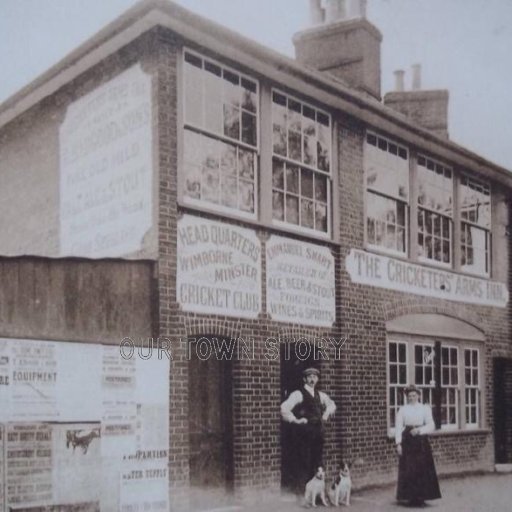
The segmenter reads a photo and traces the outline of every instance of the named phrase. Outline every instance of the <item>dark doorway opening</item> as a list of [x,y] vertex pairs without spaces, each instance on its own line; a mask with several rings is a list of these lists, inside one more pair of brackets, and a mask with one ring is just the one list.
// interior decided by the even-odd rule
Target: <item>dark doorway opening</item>
[[191,494],[193,509],[209,508],[225,504],[233,487],[234,466],[233,455],[232,361],[216,357],[215,352],[208,357],[204,349],[208,343],[222,343],[223,339],[216,336],[202,336],[189,340],[189,411],[190,481],[192,489]]
[[[305,369],[311,367],[315,367],[319,368],[318,359],[312,345],[310,351],[302,350],[305,346],[303,341],[282,343],[280,347],[280,373],[281,395],[281,404],[294,391],[303,387],[303,378],[302,374]],[[281,421],[281,488],[286,491],[295,492],[297,491],[298,464],[301,463],[297,459],[293,436],[293,427],[288,423]]]
[[495,358],[493,366],[494,376],[494,428],[495,450],[495,462],[499,464],[507,464],[512,463],[512,359],[500,358]]

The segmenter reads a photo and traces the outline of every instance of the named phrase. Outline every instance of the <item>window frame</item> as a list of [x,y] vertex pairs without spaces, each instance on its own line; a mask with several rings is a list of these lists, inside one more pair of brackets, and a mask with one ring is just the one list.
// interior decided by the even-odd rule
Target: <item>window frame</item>
[[[415,188],[416,192],[414,200],[416,201],[418,214],[417,225],[417,238],[415,245],[418,251],[418,262],[427,263],[433,266],[448,269],[454,269],[456,264],[454,260],[455,253],[454,249],[455,239],[455,221],[456,199],[457,191],[455,187],[455,173],[453,167],[442,162],[423,153],[416,154],[416,181]],[[431,162],[435,167],[440,166],[445,170],[449,170],[451,174],[452,215],[448,215],[438,210],[433,209],[425,205],[421,205],[418,201],[419,196],[418,192],[419,176],[418,170],[420,166],[419,162],[422,157],[426,163]],[[420,246],[418,239],[420,235],[420,229],[418,220],[421,211],[435,215],[437,215],[441,218],[448,219],[449,225],[449,262],[440,261],[433,258],[429,258],[419,254],[419,249],[425,245]],[[433,171],[427,165],[423,166],[429,171]],[[440,237],[441,244],[446,238]],[[421,233],[424,237],[429,236],[425,233]]]
[[[466,430],[472,430],[480,428],[482,417],[482,360],[480,347],[474,346],[465,346],[463,349],[463,360],[462,362],[464,370],[464,379],[463,383],[464,393],[464,422]],[[478,360],[476,366],[470,366],[471,369],[477,369],[478,384],[475,386],[466,384],[465,372],[467,368],[465,362],[466,351],[472,352],[476,352]],[[476,423],[471,423],[467,421],[468,402],[466,398],[466,391],[469,389],[476,389],[476,419],[477,419]]]
[[[326,110],[311,103],[292,93],[286,92],[283,88],[272,86],[269,88],[270,100],[270,125],[269,129],[271,133],[270,155],[271,169],[270,168],[271,180],[270,198],[271,218],[271,224],[276,227],[324,239],[332,239],[334,222],[333,218],[334,178],[335,173],[333,169],[337,161],[334,157],[335,146],[333,136],[335,128],[333,116]],[[273,99],[275,93],[291,100],[315,111],[315,115],[320,113],[326,116],[329,120],[328,152],[329,156],[329,172],[325,171],[317,167],[302,162],[303,150],[303,140],[301,136],[301,161],[295,160],[286,155],[281,155],[274,152],[273,134],[274,120]],[[304,226],[300,224],[301,208],[301,199],[308,198],[301,195],[301,180],[302,170],[310,171],[313,175],[325,176],[327,187],[326,193],[327,201],[327,231],[322,231]],[[286,221],[286,183],[283,189],[277,189],[283,193],[283,214],[284,220],[275,219],[273,215],[273,201],[274,189],[273,182],[274,160],[280,160],[286,166],[295,166],[298,170],[298,193],[291,193],[298,198],[298,205],[299,223],[295,224]],[[313,192],[313,208],[316,205]],[[287,146],[288,144],[288,132],[287,134]]]
[[[457,242],[460,247],[460,260],[458,263],[462,272],[466,274],[483,278],[491,278],[492,270],[492,247],[493,211],[493,198],[491,182],[485,179],[478,177],[467,171],[460,171],[457,192],[459,199],[461,195],[462,180],[465,179],[476,182],[481,185],[487,187],[489,191],[489,205],[490,225],[489,229],[468,219],[462,218],[462,209],[459,201],[458,207],[460,214],[460,240]],[[488,246],[487,255],[487,259],[488,267],[486,272],[482,273],[466,269],[462,269],[462,260],[463,248],[469,246],[462,243],[462,235],[464,226],[473,227],[484,232],[486,237],[486,242]]]
[[[375,252],[398,257],[408,259],[410,254],[410,224],[411,220],[410,216],[411,198],[411,175],[410,171],[411,151],[404,145],[396,141],[373,130],[369,129],[364,133],[363,150],[363,160],[365,200],[364,205],[365,214],[364,229],[364,233],[365,247]],[[388,148],[390,144],[397,146],[397,158],[401,158],[398,152],[401,149],[406,152],[406,161],[408,165],[407,184],[407,199],[405,200],[385,193],[374,188],[368,186],[367,177],[367,168],[368,152],[367,147],[368,143],[368,136],[373,136],[377,139],[375,147],[379,148],[378,139],[386,140]],[[404,209],[404,252],[381,245],[374,244],[369,241],[368,224],[369,218],[368,214],[369,210],[368,206],[369,202],[370,194],[389,200],[394,201],[397,206],[397,210],[400,203]],[[395,237],[396,235],[396,227],[400,225],[395,224]],[[387,150],[388,153],[392,154]]]
[[[421,335],[411,335],[390,332],[387,336],[386,345],[386,421],[388,437],[394,437],[396,427],[392,426],[391,415],[391,390],[406,386],[415,382],[415,346],[430,346],[434,348],[437,341],[441,342],[441,358],[443,348],[456,348],[458,361],[457,368],[458,383],[456,389],[457,398],[456,411],[457,424],[442,424],[435,431],[436,435],[447,433],[480,430],[484,429],[486,424],[485,415],[485,404],[482,390],[485,368],[483,357],[484,352],[482,343],[477,341],[434,338]],[[390,363],[390,347],[391,343],[406,345],[406,350],[407,384],[396,385],[390,382],[390,366],[396,362]],[[478,385],[474,386],[467,386],[465,379],[465,350],[478,352],[477,366],[472,368],[477,371]],[[466,399],[466,389],[477,389],[476,410],[476,423],[469,423],[465,420],[468,403]],[[436,383],[432,386],[415,385],[421,389],[426,388],[431,389],[432,398],[437,388]],[[395,418],[398,405],[400,394],[402,397],[401,403],[406,403],[405,396],[397,391],[397,404],[395,404]],[[441,383],[440,390],[448,389],[452,386],[444,387],[442,381],[442,358],[440,362],[441,372]],[[435,379],[435,363],[433,369],[433,376]],[[435,402],[430,406],[434,409]],[[442,397],[440,397],[440,404],[442,404]],[[420,402],[425,403],[421,397]]]
[[[261,92],[262,88],[259,79],[238,70],[206,54],[184,46],[179,59],[181,80],[178,80],[179,84],[178,96],[179,100],[179,118],[180,134],[178,138],[180,158],[178,188],[178,200],[185,206],[197,208],[203,211],[230,216],[246,220],[258,221],[260,213],[261,159]],[[240,126],[240,139],[236,139],[219,132],[213,131],[189,121],[187,117],[186,77],[185,67],[187,53],[201,60],[203,64],[201,71],[205,73],[204,63],[208,62],[228,72],[238,76],[241,84],[242,78],[256,85],[255,117],[256,121],[255,127],[256,145],[248,144],[242,140],[242,126]],[[253,212],[248,211],[199,198],[194,198],[187,195],[185,188],[186,171],[185,166],[185,140],[187,131],[216,142],[227,144],[234,148],[238,156],[238,149],[252,152],[253,156],[254,178],[253,182],[254,190],[253,202],[255,207]],[[202,93],[202,98],[206,98],[206,93],[203,84]],[[202,115],[204,121],[205,105],[202,105]],[[244,110],[240,104],[240,119]],[[237,168],[237,186],[239,178],[239,172]],[[237,198],[241,197],[237,191]],[[223,100],[222,94],[219,102]],[[219,178],[221,173],[219,168]]]

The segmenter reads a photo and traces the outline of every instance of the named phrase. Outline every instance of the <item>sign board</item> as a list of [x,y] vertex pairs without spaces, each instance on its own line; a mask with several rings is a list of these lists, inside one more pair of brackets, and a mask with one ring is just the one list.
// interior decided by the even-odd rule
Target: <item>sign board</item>
[[60,158],[60,256],[76,256],[96,258],[119,257],[144,249],[144,237],[152,225],[152,130],[151,107],[151,77],[143,72],[140,65],[136,65],[73,103],[68,107],[65,119],[60,128],[59,136]]
[[272,235],[266,244],[267,311],[273,320],[323,327],[331,327],[335,320],[335,285],[334,258],[330,250],[325,247]]
[[177,300],[185,311],[250,318],[256,318],[261,310],[261,243],[254,231],[234,225],[210,220],[185,214],[178,222],[177,243],[178,252],[177,271]]
[[346,258],[346,269],[351,278],[352,282],[408,293],[473,304],[501,307],[506,307],[509,297],[509,293],[505,284],[498,282],[416,264],[401,260],[356,249],[352,249]]

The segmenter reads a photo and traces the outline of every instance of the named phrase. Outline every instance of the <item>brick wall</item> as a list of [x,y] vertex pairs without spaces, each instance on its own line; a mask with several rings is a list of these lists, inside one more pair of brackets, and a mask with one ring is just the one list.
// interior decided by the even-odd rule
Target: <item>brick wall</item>
[[[386,321],[402,315],[414,313],[437,313],[451,316],[478,326],[485,334],[485,387],[483,394],[488,432],[478,433],[436,434],[433,438],[434,453],[440,474],[478,469],[491,469],[493,462],[492,360],[498,355],[511,353],[508,309],[469,305],[354,284],[342,266],[338,294],[341,332],[349,337],[341,369],[343,414],[341,420],[342,449],[352,459],[360,458],[364,462],[355,469],[355,485],[363,485],[395,480],[397,462],[393,442],[387,438],[386,395]],[[343,124],[338,136],[340,149],[340,209],[341,221],[340,234],[341,246],[339,255],[341,263],[352,248],[364,248],[364,186],[362,155],[364,141],[361,126],[355,121],[348,119]]]

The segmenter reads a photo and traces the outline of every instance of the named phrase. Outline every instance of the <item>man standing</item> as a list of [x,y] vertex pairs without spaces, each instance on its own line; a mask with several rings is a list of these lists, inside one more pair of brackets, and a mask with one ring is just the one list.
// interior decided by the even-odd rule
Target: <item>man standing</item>
[[290,432],[295,462],[292,464],[296,491],[303,491],[305,483],[314,476],[318,467],[323,465],[324,428],[324,424],[336,410],[336,405],[325,393],[318,391],[316,387],[320,377],[320,371],[315,368],[309,368],[303,371],[304,386],[299,390],[293,391],[281,405],[281,415],[283,420],[291,425]]

